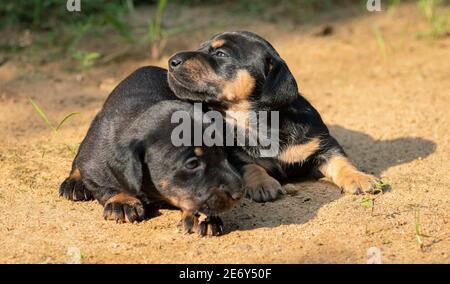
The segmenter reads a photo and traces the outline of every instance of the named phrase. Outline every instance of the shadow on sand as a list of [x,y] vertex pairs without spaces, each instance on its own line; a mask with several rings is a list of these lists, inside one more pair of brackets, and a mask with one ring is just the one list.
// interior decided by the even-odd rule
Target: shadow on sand
[[[276,227],[282,224],[303,224],[315,217],[318,210],[324,205],[341,197],[342,195],[337,187],[326,182],[307,181],[295,184],[296,191],[276,201],[263,204],[256,203],[246,200],[224,217],[224,222],[227,227],[227,231],[240,230],[248,230],[266,227]],[[364,133],[344,128],[337,125],[333,125],[328,128],[332,134],[341,144],[354,163],[364,171],[378,176],[391,167],[410,162],[420,157],[423,158],[433,153],[437,147],[434,142],[422,138],[412,137],[406,137],[389,140],[376,140]]]

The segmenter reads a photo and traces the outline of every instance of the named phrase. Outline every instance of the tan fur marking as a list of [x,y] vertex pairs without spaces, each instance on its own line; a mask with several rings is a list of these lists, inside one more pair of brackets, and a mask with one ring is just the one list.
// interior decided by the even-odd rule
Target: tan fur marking
[[191,197],[187,196],[187,195],[184,190],[180,188],[175,187],[170,190],[173,194],[172,196],[164,196],[164,198],[168,203],[181,209],[184,211],[192,211],[196,207],[194,202]]
[[78,168],[77,168],[71,173],[70,178],[70,179],[77,180],[81,180],[81,174]]
[[[250,105],[247,99],[251,94],[254,88],[255,84],[255,79],[250,75],[248,71],[244,70],[240,70],[237,74],[235,79],[231,81],[224,84],[223,90],[221,95],[219,96],[219,100],[231,102],[231,103],[226,112],[227,116],[227,121],[231,123],[236,123],[239,128],[243,129],[248,129],[249,125],[248,124],[248,113],[250,109]],[[236,122],[232,121],[235,120]]]
[[217,80],[217,79],[214,73],[197,59],[195,58],[191,58],[184,63],[184,68],[185,68],[190,71],[189,72],[189,76],[195,81],[200,81],[204,79],[205,78],[210,78],[213,80]]
[[[141,201],[135,197],[126,193],[120,193],[113,196],[108,199],[104,204],[106,207],[109,203],[111,206],[107,212],[105,209],[105,213],[110,213],[104,218],[111,220],[116,220],[116,222],[120,222],[124,223],[127,222],[131,222],[128,217],[123,206],[126,204],[135,208],[141,207],[142,205]],[[103,204],[103,202],[100,203]]]
[[182,216],[181,222],[184,226],[184,222],[186,219],[190,219],[190,224],[191,222],[192,226],[191,228],[182,227],[185,232],[186,233],[193,233],[198,231],[199,219],[199,217],[195,215],[196,214],[192,211],[182,211],[181,217]]
[[243,167],[244,171],[244,179],[246,187],[254,188],[255,187],[260,184],[264,184],[266,182],[272,182],[273,178],[267,173],[265,169],[258,165],[254,164],[248,164]]
[[371,189],[373,183],[375,182],[376,178],[371,175],[366,174],[358,170],[346,157],[339,155],[334,155],[323,165],[319,169],[325,177],[330,178],[332,181],[334,183],[346,192],[357,193],[359,188],[362,192],[369,192]]
[[216,48],[218,48],[224,45],[225,44],[225,40],[221,39],[216,39],[218,40],[214,40],[211,44],[211,47],[215,49]]
[[304,144],[299,144],[290,146],[281,153],[278,157],[278,159],[285,163],[295,163],[304,161],[310,156],[316,152],[320,147],[320,140],[317,138],[313,138],[308,142]]
[[218,75],[210,68],[195,58],[191,58],[184,63],[184,67],[188,70],[190,78],[200,84],[212,83],[218,86],[222,90],[217,99],[221,101],[233,102],[239,102],[247,99],[251,94],[255,86],[255,80],[247,70],[243,69],[238,71],[234,79],[228,81]]
[[200,147],[196,147],[194,150],[195,155],[199,157],[203,156],[204,154],[204,150]]
[[159,186],[162,190],[166,190],[167,189],[169,184],[168,180],[164,179],[159,182]]
[[220,100],[235,101],[239,101],[246,100],[251,94],[255,86],[255,80],[250,74],[247,70],[239,70],[236,75],[235,79],[224,84],[222,92],[218,99]]
[[232,125],[232,124],[236,124],[239,128],[244,129],[248,129],[249,125],[249,117],[248,113],[250,108],[249,106],[249,102],[247,101],[241,101],[243,102],[236,103],[231,105],[226,112],[226,121]]
[[108,199],[106,203],[118,203],[134,205],[135,204],[140,203],[140,202],[137,198],[126,193],[120,193],[116,195],[115,195]]

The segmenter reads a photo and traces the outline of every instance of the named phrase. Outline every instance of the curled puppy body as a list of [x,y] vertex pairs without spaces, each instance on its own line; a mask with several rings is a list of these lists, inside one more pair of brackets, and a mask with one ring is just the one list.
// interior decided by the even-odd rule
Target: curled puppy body
[[[178,100],[169,89],[166,79],[166,70],[154,67],[144,67],[136,71],[117,86],[93,121],[73,163],[70,175],[61,185],[59,194],[70,200],[79,201],[95,199],[104,207],[104,218],[122,222],[140,221],[151,216],[161,206],[173,206],[182,210],[182,224],[185,232],[195,232],[213,235],[222,233],[222,223],[218,221],[217,215],[233,207],[244,194],[240,176],[229,163],[224,147],[215,147],[173,146],[171,139],[172,130],[178,125],[171,123],[172,113],[183,110],[191,121],[193,116],[193,104]],[[205,213],[209,218],[199,224],[198,217],[199,213]]]
[[298,91],[297,83],[287,65],[269,42],[254,33],[248,32],[226,32],[215,36],[201,45],[197,51],[181,52],[176,54],[169,59],[168,81],[171,88],[178,97],[189,100],[206,102],[210,107],[236,119],[241,128],[249,128],[248,119],[249,111],[279,111],[279,151],[273,158],[262,158],[261,153],[261,145],[254,147],[244,146],[236,148],[234,152],[234,165],[239,165],[243,173],[247,189],[247,193],[253,200],[262,202],[275,199],[283,193],[279,180],[308,175],[316,177],[326,177],[346,192],[354,193],[371,192],[378,181],[375,177],[361,172],[350,162],[339,143],[331,136],[319,113]]

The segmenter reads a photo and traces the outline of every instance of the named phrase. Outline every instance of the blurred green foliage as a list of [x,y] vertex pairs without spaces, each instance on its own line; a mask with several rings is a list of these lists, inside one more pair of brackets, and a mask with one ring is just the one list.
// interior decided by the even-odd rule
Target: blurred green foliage
[[[129,37],[121,22],[116,20],[124,13],[131,10],[136,6],[147,4],[155,5],[161,1],[153,0],[81,0],[82,13],[68,13],[66,9],[66,0],[2,0],[0,3],[0,28],[13,25],[20,25],[26,28],[43,29],[49,29],[60,23],[72,23],[84,20],[94,15],[100,18],[99,24],[109,23],[117,28],[125,37]],[[281,0],[277,1],[267,0],[208,0],[171,0],[166,2],[174,3],[185,6],[210,5],[215,5],[219,4],[229,6],[233,9],[246,10],[244,11],[259,13],[266,11],[278,12],[282,6],[283,12],[308,11],[320,11],[347,4],[364,2],[361,0],[342,0],[338,1],[326,0]]]
[[[361,3],[362,0],[343,0],[339,1],[325,0],[280,0],[276,2],[267,0],[147,0],[81,0],[81,12],[68,12],[66,6],[67,0],[0,0],[0,29],[11,28],[16,31],[27,30],[38,32],[39,36],[35,36],[31,49],[37,50],[46,50],[50,53],[70,55],[68,57],[78,61],[81,68],[89,68],[99,59],[100,55],[90,52],[78,50],[80,44],[87,35],[97,37],[105,35],[105,27],[111,28],[129,44],[136,43],[135,35],[126,18],[129,13],[145,5],[153,5],[155,12],[149,15],[145,40],[150,46],[152,59],[159,57],[168,37],[183,31],[187,28],[183,24],[178,27],[167,27],[164,22],[168,14],[166,10],[176,8],[185,9],[193,6],[210,5],[217,5],[234,13],[241,13],[246,15],[257,14],[262,16],[258,19],[267,20],[288,17],[297,18],[303,21],[308,20],[305,15],[310,15],[314,11],[326,10],[335,7],[353,3]],[[15,41],[0,42],[0,49],[10,51],[19,51],[24,47]],[[55,48],[59,51],[49,51]]]
[[428,30],[417,33],[419,37],[430,36],[434,38],[437,38],[450,35],[450,31],[449,22],[450,14],[437,14],[437,6],[444,3],[449,1],[441,0],[418,0],[418,6],[419,10],[426,20],[428,22],[429,26]]
[[68,13],[66,6],[66,0],[2,0],[0,3],[0,27],[4,27],[10,25],[20,25],[26,28],[45,29],[50,29],[61,23],[72,23],[81,19],[86,19],[93,15],[102,17],[102,21],[108,21],[103,17],[112,16],[118,16],[130,8],[129,3],[133,2],[130,0],[115,1],[101,0],[81,0],[82,6],[82,13]]
[[[143,43],[150,46],[150,53],[153,58],[158,58],[164,48],[167,37],[185,31],[188,25],[178,23],[176,27],[165,24],[168,16],[176,14],[176,8],[180,10],[195,6],[217,5],[217,9],[225,9],[231,13],[240,15],[244,18],[250,18],[265,21],[273,21],[289,18],[297,22],[308,22],[316,20],[318,12],[327,11],[333,11],[337,8],[355,5],[360,6],[362,12],[365,8],[367,0],[241,0],[81,0],[81,12],[68,12],[66,6],[67,0],[0,0],[0,31],[5,28],[10,28],[14,31],[32,30],[34,35],[31,50],[46,50],[48,54],[63,54],[77,61],[82,69],[91,67],[94,63],[102,59],[102,55],[92,51],[78,51],[80,44],[87,35],[98,39],[108,34],[112,30],[130,45],[142,43],[142,37],[137,37],[127,19],[132,11],[146,5],[152,5],[153,12],[149,14]],[[419,36],[441,37],[449,34],[448,21],[449,16],[436,13],[436,6],[444,4],[450,4],[450,0],[409,0],[418,3],[418,7],[429,25],[429,30],[423,31]],[[0,44],[0,50],[16,52],[27,46],[12,40],[2,40]],[[389,15],[393,15],[400,4],[408,0],[381,0],[383,8]],[[381,38],[378,34],[377,38],[382,51]],[[105,28],[109,28],[107,33]]]
[[[126,38],[131,41],[131,37],[121,20],[124,14],[134,9],[134,7],[142,5],[160,5],[162,1],[154,0],[81,0],[82,13],[73,12],[69,14],[66,9],[66,0],[2,0],[0,3],[0,29],[6,26],[14,26],[19,25],[25,28],[44,29],[50,29],[62,23],[72,23],[89,20],[90,17],[95,16],[99,20],[94,24],[109,24],[113,26]],[[367,0],[282,0],[275,1],[270,0],[168,0],[163,4],[172,3],[184,6],[217,5],[221,5],[235,11],[239,10],[247,13],[268,14],[282,14],[286,16],[292,15],[296,17],[320,11],[324,11],[352,4],[358,4],[365,7]],[[432,17],[433,7],[439,4],[449,4],[450,0],[416,0],[419,4],[419,8],[425,11],[427,17]],[[381,0],[383,5],[394,7],[401,3],[409,0]]]

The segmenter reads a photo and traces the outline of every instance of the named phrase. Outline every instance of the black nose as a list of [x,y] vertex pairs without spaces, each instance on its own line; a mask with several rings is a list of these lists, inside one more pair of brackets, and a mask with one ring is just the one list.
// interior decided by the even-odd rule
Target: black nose
[[169,65],[171,69],[175,69],[179,66],[180,66],[183,61],[181,57],[177,56],[172,57],[169,61]]

